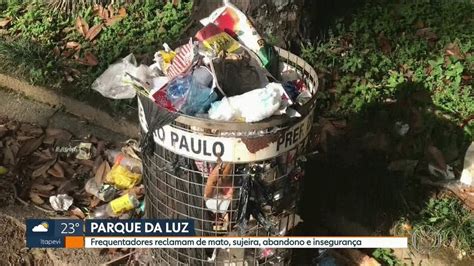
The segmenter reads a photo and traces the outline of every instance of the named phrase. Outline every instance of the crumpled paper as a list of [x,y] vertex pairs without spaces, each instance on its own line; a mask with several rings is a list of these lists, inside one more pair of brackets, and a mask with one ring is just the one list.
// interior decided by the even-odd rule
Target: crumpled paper
[[69,208],[73,203],[73,198],[70,196],[66,194],[57,194],[59,195],[51,196],[50,196],[49,200],[51,205],[54,210],[59,211],[67,211]]
[[474,187],[474,143],[473,141],[467,150],[466,153],[464,160],[464,167],[461,175],[460,182],[466,185]]

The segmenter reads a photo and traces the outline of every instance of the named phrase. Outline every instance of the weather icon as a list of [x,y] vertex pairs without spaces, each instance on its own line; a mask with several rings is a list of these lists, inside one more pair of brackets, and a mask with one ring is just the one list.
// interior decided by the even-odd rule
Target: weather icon
[[37,225],[32,228],[32,232],[48,232],[48,230],[49,224],[47,222],[43,222],[38,225]]

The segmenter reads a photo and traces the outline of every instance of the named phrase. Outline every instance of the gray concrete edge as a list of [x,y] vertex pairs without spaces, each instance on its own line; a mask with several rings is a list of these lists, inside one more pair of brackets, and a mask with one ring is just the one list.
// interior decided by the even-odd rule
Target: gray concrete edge
[[22,80],[4,74],[0,74],[0,85],[33,100],[47,105],[54,109],[59,109],[63,110],[67,113],[71,114],[92,124],[128,137],[137,138],[139,130],[138,125],[122,119],[115,118],[103,111],[93,107],[85,103],[57,93],[53,90],[38,86],[32,85]]

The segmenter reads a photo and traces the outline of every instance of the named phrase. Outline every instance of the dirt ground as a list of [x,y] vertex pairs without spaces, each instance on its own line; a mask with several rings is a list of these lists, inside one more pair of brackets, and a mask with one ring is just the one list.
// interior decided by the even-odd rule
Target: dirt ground
[[45,250],[37,249],[26,249],[25,230],[25,226],[16,219],[12,217],[0,214],[0,232],[3,232],[0,236],[0,243],[4,243],[0,247],[0,265],[51,265],[52,261],[46,253]]
[[[51,218],[45,213],[30,206],[26,206],[18,204],[12,204],[0,209],[0,237],[0,243],[8,243],[0,246],[0,265],[64,265],[96,265],[105,264],[122,255],[121,253],[112,254],[96,249],[29,249],[26,247],[25,232],[26,228],[24,222],[28,218]],[[61,218],[56,216],[55,218]]]

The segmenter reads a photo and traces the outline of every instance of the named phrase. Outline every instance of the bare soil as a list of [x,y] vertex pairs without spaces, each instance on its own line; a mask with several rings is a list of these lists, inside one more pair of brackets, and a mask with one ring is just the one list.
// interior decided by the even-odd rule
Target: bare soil
[[0,265],[51,265],[51,261],[45,251],[40,249],[30,249],[26,248],[25,231],[25,226],[15,218],[6,215],[0,214],[0,236],[0,243],[3,243],[0,247]]
[[[0,245],[0,266],[7,265],[55,265],[59,266],[68,265],[98,265],[106,263],[113,260],[117,257],[121,257],[122,253],[118,253],[114,254],[110,253],[105,250],[91,249],[28,249],[26,246],[25,229],[24,221],[29,218],[51,218],[45,213],[38,210],[32,206],[26,206],[18,204],[14,204],[0,208],[0,243],[8,243],[4,245]],[[54,218],[61,218],[56,216]]]

